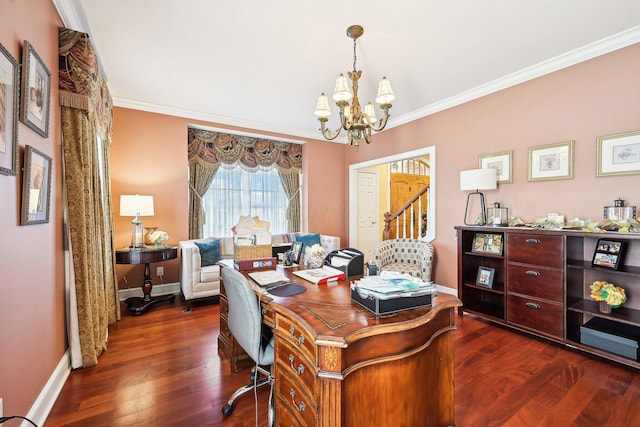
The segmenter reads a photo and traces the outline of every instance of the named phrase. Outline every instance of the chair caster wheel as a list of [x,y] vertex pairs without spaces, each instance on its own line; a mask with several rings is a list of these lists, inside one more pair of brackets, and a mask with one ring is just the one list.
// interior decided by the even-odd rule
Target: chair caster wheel
[[222,412],[224,416],[229,416],[233,413],[234,409],[234,406],[229,404],[225,404],[222,408]]

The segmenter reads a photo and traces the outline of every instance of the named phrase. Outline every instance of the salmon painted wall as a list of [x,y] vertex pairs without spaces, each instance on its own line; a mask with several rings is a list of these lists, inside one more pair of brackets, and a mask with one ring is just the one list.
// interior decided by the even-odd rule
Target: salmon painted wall
[[[552,212],[559,212],[568,218],[601,219],[603,207],[611,205],[619,197],[625,200],[627,205],[640,205],[640,175],[596,177],[596,137],[640,130],[640,44],[631,46],[441,112],[375,135],[372,144],[361,148],[359,152],[348,151],[346,162],[352,164],[428,146],[435,146],[437,162],[436,217],[436,238],[434,242],[436,254],[435,281],[449,287],[457,287],[457,257],[454,226],[462,224],[467,193],[459,191],[459,171],[477,168],[480,155],[513,150],[513,183],[499,185],[498,190],[484,192],[489,204],[497,201],[509,209],[509,214],[532,220]],[[564,142],[575,140],[574,179],[528,183],[528,147]],[[402,95],[398,94],[397,103],[402,102]]]
[[[111,151],[111,189],[114,202],[116,247],[124,247],[130,244],[132,228],[131,218],[119,216],[120,194],[149,194],[154,196],[154,217],[142,217],[145,226],[156,226],[169,234],[169,244],[177,245],[178,241],[188,239],[188,184],[187,129],[190,124],[247,132],[258,133],[254,130],[240,129],[178,117],[115,107],[114,112],[113,133],[113,145]],[[344,157],[345,147],[339,144],[310,140],[303,145],[303,170],[302,186],[303,214],[308,211],[308,221],[301,227],[305,231],[317,231],[347,239],[345,224],[341,217],[345,211],[343,185],[345,181]],[[140,265],[136,266],[118,265],[117,270],[119,289],[139,288],[143,277],[144,267]],[[161,263],[165,268],[164,283],[179,283],[179,259]],[[268,136],[292,139],[299,139],[289,135],[260,133]],[[154,265],[151,269],[153,283],[160,283]],[[337,191],[327,191],[333,187]]]
[[[20,1],[0,0],[0,42],[18,62],[22,63],[22,46],[24,39],[31,43],[51,73],[51,88],[49,137],[45,139],[22,123],[18,125],[19,162],[17,176],[0,175],[0,233],[3,243],[0,247],[0,300],[2,304],[0,315],[0,396],[3,400],[4,415],[26,415],[63,357],[66,349],[64,308],[61,170],[58,82],[58,28],[61,22],[51,1],[45,0]],[[30,145],[52,158],[52,185],[49,223],[20,226],[20,216],[23,157],[26,145]]]

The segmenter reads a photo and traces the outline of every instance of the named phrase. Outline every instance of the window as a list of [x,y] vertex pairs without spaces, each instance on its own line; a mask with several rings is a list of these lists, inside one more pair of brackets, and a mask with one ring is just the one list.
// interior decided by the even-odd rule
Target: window
[[218,170],[212,182],[203,199],[205,214],[205,223],[203,229],[203,237],[220,236],[228,236],[232,234],[231,228],[236,224],[241,215],[257,216],[271,224],[270,230],[272,234],[287,233],[286,212],[288,204],[288,199],[284,191],[277,169],[263,170],[252,172],[244,170],[239,166],[228,168],[222,165]]

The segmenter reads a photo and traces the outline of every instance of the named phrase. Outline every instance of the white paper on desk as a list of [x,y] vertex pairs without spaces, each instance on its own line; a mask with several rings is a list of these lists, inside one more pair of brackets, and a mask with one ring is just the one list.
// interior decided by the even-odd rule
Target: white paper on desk
[[262,271],[251,272],[247,274],[259,285],[262,286],[266,286],[272,283],[288,280],[287,276],[281,271],[277,270],[266,270]]
[[335,267],[342,267],[348,265],[350,259],[343,258],[335,256],[331,258],[331,265]]

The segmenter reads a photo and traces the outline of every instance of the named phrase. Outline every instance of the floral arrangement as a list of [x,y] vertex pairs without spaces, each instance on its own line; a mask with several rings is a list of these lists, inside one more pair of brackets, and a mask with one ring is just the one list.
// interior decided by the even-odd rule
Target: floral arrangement
[[613,308],[617,308],[627,300],[626,294],[624,289],[606,281],[594,281],[590,287],[591,293],[590,297],[597,301],[604,301]]
[[305,256],[313,257],[317,257],[324,258],[324,257],[326,253],[325,248],[323,247],[319,244],[315,244],[311,246],[306,248],[305,252]]

